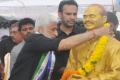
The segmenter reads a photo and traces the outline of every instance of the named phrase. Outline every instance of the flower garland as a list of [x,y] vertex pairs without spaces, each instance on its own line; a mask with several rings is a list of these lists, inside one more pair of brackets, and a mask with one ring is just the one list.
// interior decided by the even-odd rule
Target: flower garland
[[[100,37],[98,42],[95,48],[95,49],[90,57],[82,67],[77,70],[65,70],[65,71],[61,79],[62,80],[66,80],[73,74],[77,74],[85,76],[93,70],[95,65],[100,59],[101,58],[103,53],[105,49],[105,47],[108,41],[108,37],[104,35],[105,36],[102,36]],[[107,23],[103,26],[107,27],[110,25]]]

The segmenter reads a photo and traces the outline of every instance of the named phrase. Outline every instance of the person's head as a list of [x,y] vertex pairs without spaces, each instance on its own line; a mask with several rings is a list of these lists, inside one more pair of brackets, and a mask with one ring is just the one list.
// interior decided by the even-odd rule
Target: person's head
[[9,27],[13,26],[11,25],[17,25],[15,24],[19,21],[17,20],[12,20],[10,21],[9,22]]
[[52,17],[52,16],[48,14],[43,14],[45,15],[41,16],[36,20],[35,27],[37,31],[38,32],[49,38],[54,38],[58,35],[57,30],[57,24],[56,19]]
[[9,24],[9,30],[11,39],[12,37],[13,42],[17,43],[16,44],[20,43],[23,39],[23,38],[20,31],[17,29],[19,29],[18,22],[17,20],[11,20]]
[[21,33],[24,39],[29,35],[29,34],[34,32],[35,22],[33,19],[29,18],[24,18],[20,20],[19,23],[19,30]]
[[116,14],[115,14],[112,12],[107,12],[107,20],[111,25],[111,26],[113,29],[113,31],[117,31],[116,30],[119,24],[118,18],[117,18]]
[[106,12],[105,8],[101,5],[97,4],[93,4],[89,6],[88,6],[85,10],[83,18],[83,22],[86,29],[89,30],[100,27],[104,26],[104,22],[105,24],[107,20]]
[[65,27],[70,28],[74,26],[76,22],[78,9],[78,3],[77,5],[76,1],[72,0],[64,0],[60,2],[58,10],[58,15],[61,20],[62,23]]

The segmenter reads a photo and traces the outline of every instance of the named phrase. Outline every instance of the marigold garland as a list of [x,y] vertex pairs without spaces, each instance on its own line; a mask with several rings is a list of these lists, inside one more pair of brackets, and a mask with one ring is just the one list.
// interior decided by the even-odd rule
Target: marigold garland
[[[108,41],[108,37],[104,35],[105,36],[102,36],[100,37],[98,42],[95,48],[95,49],[90,57],[82,67],[77,70],[65,70],[65,72],[64,72],[62,77],[61,80],[66,80],[73,74],[77,74],[85,76],[88,74],[86,73],[90,73],[94,68],[95,64],[99,61],[102,56],[103,53],[105,49],[105,47]],[[107,23],[103,26],[107,27],[110,25]]]

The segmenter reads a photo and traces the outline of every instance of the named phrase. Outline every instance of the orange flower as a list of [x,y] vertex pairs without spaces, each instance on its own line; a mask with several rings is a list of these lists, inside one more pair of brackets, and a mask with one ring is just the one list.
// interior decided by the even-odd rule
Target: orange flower
[[61,80],[66,80],[73,74],[81,74],[76,70],[72,70],[68,69],[70,70],[65,70],[62,76]]

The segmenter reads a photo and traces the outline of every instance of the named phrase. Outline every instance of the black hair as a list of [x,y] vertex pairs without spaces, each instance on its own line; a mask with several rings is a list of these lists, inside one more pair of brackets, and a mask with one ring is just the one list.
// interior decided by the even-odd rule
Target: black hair
[[35,21],[33,19],[29,18],[24,18],[20,20],[18,26],[19,24],[19,30],[20,32],[23,25],[32,24],[35,28]]
[[58,12],[63,12],[63,7],[66,5],[75,5],[78,9],[78,5],[76,1],[74,0],[65,0],[61,1],[58,8]]
[[10,20],[9,23],[9,27],[12,27],[10,26],[18,22],[18,20]]
[[117,27],[119,24],[118,18],[117,18],[116,14],[115,14],[112,12],[107,12],[107,21],[112,23]]
[[8,21],[10,21],[5,18],[1,16],[0,17],[0,28],[4,28],[5,29],[9,27],[8,22]]
[[3,21],[5,22],[0,22],[0,28],[5,28],[3,29],[9,28],[9,21]]
[[4,35],[1,37],[1,41],[9,38],[9,36],[8,35]]

